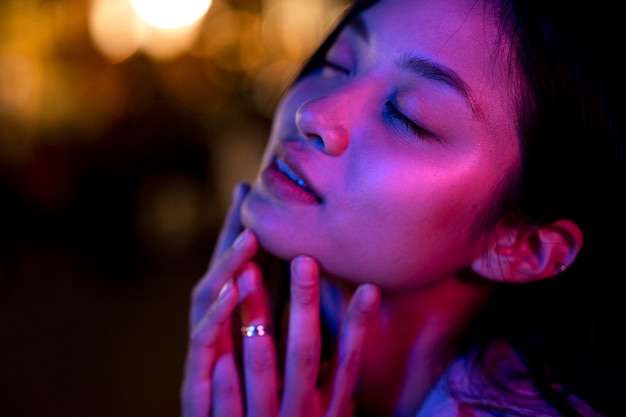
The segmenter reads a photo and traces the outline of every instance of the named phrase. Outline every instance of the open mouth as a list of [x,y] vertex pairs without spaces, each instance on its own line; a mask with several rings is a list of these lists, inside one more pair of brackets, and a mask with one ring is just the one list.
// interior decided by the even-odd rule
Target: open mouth
[[285,161],[278,157],[274,157],[273,162],[277,169],[299,187],[309,194],[315,198],[318,203],[322,203],[322,199],[307,185],[305,181],[288,166]]

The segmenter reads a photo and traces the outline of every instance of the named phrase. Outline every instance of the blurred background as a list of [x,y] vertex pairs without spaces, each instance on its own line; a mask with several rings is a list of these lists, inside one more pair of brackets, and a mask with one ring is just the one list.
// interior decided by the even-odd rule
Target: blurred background
[[276,101],[301,64],[346,8],[349,0],[0,0],[0,417],[62,416],[119,417],[179,415],[179,390],[187,341],[187,312],[191,288],[204,271],[234,183],[254,178]]

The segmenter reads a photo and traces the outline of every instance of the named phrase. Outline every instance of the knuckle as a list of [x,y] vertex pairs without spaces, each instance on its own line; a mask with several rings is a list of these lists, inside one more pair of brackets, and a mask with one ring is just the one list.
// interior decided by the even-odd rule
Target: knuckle
[[359,326],[363,326],[367,325],[370,317],[369,312],[361,310],[360,308],[356,308],[352,313],[350,320],[355,324]]
[[216,396],[221,399],[226,400],[238,399],[239,394],[238,383],[231,378],[223,376],[215,376],[214,381],[214,391]]
[[320,355],[319,349],[313,346],[309,345],[295,345],[289,349],[288,353],[288,357],[293,363],[297,368],[303,371],[311,371],[315,370],[319,361]]
[[212,300],[214,291],[208,286],[204,279],[200,280],[193,288],[191,294],[191,301],[192,305],[204,305],[208,303]]
[[206,348],[211,343],[207,339],[206,332],[201,328],[197,328],[192,331],[190,338],[190,347],[197,349]]
[[191,293],[191,300],[193,304],[201,302],[204,298],[204,293],[202,283],[204,282],[201,280],[193,286]]
[[247,353],[246,358],[246,364],[249,370],[254,373],[258,373],[262,374],[273,370],[275,365],[275,360],[274,356],[270,351],[264,350],[252,350]]
[[305,285],[300,284],[292,286],[291,293],[293,300],[302,305],[311,305],[316,301],[317,297],[317,293],[313,285]]
[[206,317],[191,329],[190,340],[191,347],[202,348],[208,347],[214,343],[219,333],[219,326],[223,323],[215,321],[214,314],[215,308],[212,307]]

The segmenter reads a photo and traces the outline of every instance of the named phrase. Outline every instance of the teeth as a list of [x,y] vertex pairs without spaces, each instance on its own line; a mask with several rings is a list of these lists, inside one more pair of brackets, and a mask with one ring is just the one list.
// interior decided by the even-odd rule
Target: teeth
[[282,159],[276,158],[276,162],[277,166],[281,172],[282,172],[293,181],[297,183],[299,186],[308,190],[308,188],[302,179],[289,168]]
[[278,169],[292,181],[308,193],[312,195],[316,199],[319,204],[323,203],[323,201],[297,174],[290,169],[282,159],[277,157],[273,159]]

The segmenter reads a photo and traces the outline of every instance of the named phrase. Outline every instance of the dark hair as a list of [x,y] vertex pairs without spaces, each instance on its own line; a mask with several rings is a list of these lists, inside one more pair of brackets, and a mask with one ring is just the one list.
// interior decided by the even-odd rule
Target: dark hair
[[[555,384],[565,386],[603,415],[610,416],[626,415],[625,377],[626,373],[626,345],[619,331],[625,305],[619,281],[626,276],[620,256],[626,256],[626,179],[625,168],[626,79],[621,62],[624,37],[622,16],[618,7],[605,0],[564,2],[547,0],[502,0],[492,2],[498,9],[504,39],[509,41],[507,51],[511,61],[511,73],[518,81],[512,88],[519,90],[517,124],[522,153],[521,169],[510,179],[494,214],[495,218],[541,225],[565,218],[576,223],[583,231],[584,245],[575,262],[559,276],[533,284],[499,286],[474,324],[469,341],[485,346],[496,338],[506,339],[523,359],[537,388],[563,415],[579,415],[567,400],[567,392],[555,389]],[[327,50],[348,21],[378,0],[357,0],[327,39],[303,67],[301,77],[318,68]]]
[[565,399],[552,389],[554,382],[562,383],[604,415],[626,416],[626,399],[623,386],[626,369],[626,345],[618,331],[624,313],[619,281],[624,275],[619,259],[626,254],[626,231],[624,130],[626,119],[626,80],[620,72],[619,55],[624,37],[618,9],[602,1],[565,3],[541,0],[509,0],[503,5],[501,19],[505,31],[513,36],[515,69],[521,73],[523,87],[519,102],[518,128],[523,156],[519,187],[514,195],[516,200],[504,206],[515,207],[533,222],[548,223],[564,218],[574,221],[583,231],[584,245],[576,261],[561,275],[537,284],[521,286],[501,286],[494,295],[491,303],[482,316],[491,332],[510,341],[526,362],[536,384],[546,397],[566,415],[578,415],[569,410]]

